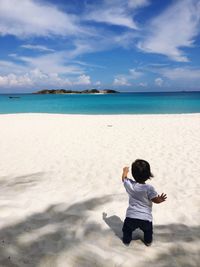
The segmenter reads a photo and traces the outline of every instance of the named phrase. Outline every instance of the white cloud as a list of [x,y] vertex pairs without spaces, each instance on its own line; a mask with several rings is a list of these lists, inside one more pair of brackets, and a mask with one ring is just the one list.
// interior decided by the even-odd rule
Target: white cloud
[[11,61],[5,60],[0,60],[0,73],[1,75],[5,75],[9,73],[14,73],[18,74],[25,73],[27,70],[27,66],[26,66],[19,64],[16,63]]
[[149,1],[147,0],[128,0],[128,6],[132,8],[136,8],[145,6],[149,5]]
[[113,85],[120,86],[130,86],[131,85],[127,80],[125,77],[116,77],[114,80]]
[[24,45],[21,45],[22,48],[33,50],[44,51],[53,52],[56,50],[52,49],[51,49],[45,46],[41,45],[33,45],[28,44]]
[[111,38],[111,41],[112,39],[114,45],[116,46],[116,45],[120,47],[127,48],[132,48],[134,45],[135,41],[138,36],[138,32],[134,31],[135,32],[131,31],[127,31],[121,34],[118,34],[111,37],[107,37],[110,38]]
[[163,79],[159,77],[160,78],[156,78],[155,80],[155,84],[160,87],[162,86],[164,81],[163,80]]
[[74,46],[75,48],[67,53],[70,58],[74,58],[78,56],[86,53],[90,53],[95,52],[103,49],[102,48],[102,47],[97,44],[99,43],[91,39],[91,43],[89,40],[85,39],[86,40],[78,40],[74,41]]
[[87,85],[92,84],[90,76],[84,74],[84,70],[82,67],[75,65],[69,63],[67,58],[65,57],[66,51],[57,52],[48,54],[41,56],[35,57],[20,57],[15,55],[14,59],[21,63],[17,63],[10,61],[0,61],[0,71],[1,75],[0,82],[0,86],[14,87],[13,86],[19,87],[48,86],[61,87],[79,85]]
[[[25,86],[29,85],[33,86],[53,86],[57,88],[60,87],[70,86],[77,85],[88,85],[92,84],[91,82],[91,78],[89,75],[85,75],[85,74],[79,76],[72,80],[71,78],[71,80],[65,77],[61,77],[58,73],[47,73],[43,72],[39,69],[34,69],[24,75],[19,76],[15,75],[9,75],[6,77],[4,77],[6,82],[6,78],[12,78],[12,84],[7,82],[7,85],[12,86],[12,85]],[[15,85],[13,81],[17,80]]]
[[147,87],[148,84],[146,82],[142,82],[138,84],[140,85],[139,86],[143,87]]
[[[98,6],[97,2],[94,2],[91,9],[87,9],[88,4],[84,6],[83,14],[76,15],[67,13],[57,8],[55,4],[53,5],[41,0],[20,0],[20,5],[17,0],[0,0],[0,35],[13,35],[19,38],[46,37],[50,37],[57,38],[70,35],[67,45],[75,48],[74,49],[68,50],[66,54],[69,58],[74,58],[82,54],[91,53],[108,50],[114,47],[132,47],[134,41],[136,36],[136,32],[131,30],[132,28],[136,28],[135,22],[132,19],[133,14],[137,8],[146,5],[147,1],[143,0],[137,0],[135,4],[134,4],[129,0],[122,2],[118,0],[104,0],[102,5]],[[96,12],[105,12],[113,12],[114,14],[111,19],[115,25],[120,25],[127,24],[128,29],[124,30],[121,34],[115,32],[105,27],[98,27],[98,31],[94,24],[91,26],[86,25],[85,21]],[[27,49],[30,49],[38,51],[51,52],[54,50],[42,45],[25,44],[20,47]],[[95,15],[94,20],[101,17],[98,13],[98,16]]]
[[77,81],[74,82],[74,84],[81,85],[90,85],[91,83],[91,79],[89,75],[88,75],[82,74],[84,75],[80,75],[77,80]]
[[102,82],[98,81],[94,83],[94,85],[99,86],[102,84],[100,83]]
[[199,0],[179,0],[172,3],[173,4],[161,14],[155,18],[150,22],[150,29],[146,29],[149,33],[138,45],[139,48],[145,52],[162,54],[167,56],[173,60],[181,62],[186,62],[190,60],[188,58],[181,49],[183,47],[192,47],[194,44],[194,37],[198,35],[200,24],[200,4]]
[[50,86],[55,86],[56,88],[59,87],[71,85],[72,83],[69,79],[65,77],[61,77],[58,73],[49,73],[43,72],[39,69],[34,69],[29,72],[29,75],[31,79],[35,85]]
[[29,86],[33,85],[33,84],[30,78],[27,74],[18,76],[15,74],[11,73],[11,74],[3,76],[0,76],[0,87],[20,87]]
[[57,88],[58,87],[66,86],[70,85],[70,87],[73,83],[68,79],[63,77],[58,76],[60,75],[56,73],[45,73],[38,69],[34,69],[24,74],[17,74],[11,73],[7,75],[1,76],[0,77],[0,87],[5,87],[9,88],[22,87],[20,88],[26,87],[28,88],[33,87],[39,87],[43,86],[48,87],[53,86]]
[[77,16],[65,13],[58,9],[55,5],[51,5],[41,1],[27,0],[0,0],[0,15],[1,19],[0,24],[0,35],[6,35],[10,34],[23,38],[33,36],[46,36],[59,35],[63,36],[83,33],[85,31],[79,24],[79,20]]
[[13,58],[17,57],[17,54],[15,53],[11,53],[9,54],[8,55],[8,56]]
[[133,68],[134,69],[129,69],[129,73],[127,74],[122,74],[116,75],[116,76],[113,83],[115,85],[124,86],[122,85],[129,86],[131,85],[130,81],[135,80],[136,80],[142,76],[143,74],[143,73]]
[[130,32],[125,32],[121,34],[117,34],[110,31],[99,29],[95,32],[97,33],[91,37],[92,36],[73,40],[73,43],[74,49],[69,51],[66,53],[69,58],[74,58],[84,54],[92,53],[109,50],[116,47],[126,47],[124,48],[130,47],[134,43],[133,42],[136,37],[136,33]]
[[0,70],[1,80],[0,84],[2,88],[3,85],[10,87],[14,86],[18,87],[37,86],[53,86],[57,87],[69,85],[73,85],[73,81],[77,76],[81,76],[83,78],[78,79],[78,83],[84,82],[86,83],[89,82],[80,75],[84,75],[84,69],[81,67],[70,63],[66,57],[66,51],[62,51],[60,52],[56,52],[35,57],[21,57],[15,54],[14,58],[15,62],[11,61],[4,61],[0,60]]
[[110,9],[106,9],[95,11],[94,11],[89,15],[87,19],[90,20],[88,19],[98,22],[102,22],[115,25],[125,26],[132,29],[137,29],[137,27],[136,25],[130,17],[128,17],[124,14],[123,14],[121,9],[117,8],[114,9],[114,11],[111,7]]
[[[42,88],[60,88],[73,87],[78,85],[83,86],[88,85],[92,85],[91,77],[89,75],[85,75],[85,74],[69,79],[70,78],[60,76],[58,73],[49,73],[43,72],[39,69],[34,69],[24,74],[19,75],[17,74],[11,73],[7,75],[0,75],[0,88],[33,88],[36,90]],[[98,81],[97,82],[93,84],[94,85],[100,85],[101,83],[102,82]]]
[[137,1],[129,0],[123,0],[125,1],[117,0],[105,0],[101,2],[101,5],[96,6],[98,5],[90,6],[90,11],[86,14],[85,19],[108,24],[122,26],[132,29],[137,29],[138,27],[136,23],[133,19],[133,17],[135,14],[135,10],[142,7],[147,5],[149,1],[143,0],[135,0]]
[[35,57],[18,57],[18,59],[25,63],[29,68],[33,69],[37,68],[44,72],[51,73],[68,74],[75,75],[79,74],[79,75],[83,73],[83,69],[79,66],[75,65],[69,63],[69,61],[67,57],[67,51],[59,51],[61,52],[56,52]]
[[138,71],[135,69],[129,69],[130,77],[128,78],[132,79],[136,79],[140,78],[143,74],[142,72]]
[[186,67],[182,67],[177,68],[164,68],[160,70],[158,70],[163,76],[171,80],[175,80],[186,81],[200,80],[200,69],[194,69]]
[[[56,5],[50,4],[41,0],[20,0],[20,5],[17,0],[0,0],[0,35],[14,35],[19,38],[46,37],[54,37],[59,34],[58,38],[64,36],[72,35],[68,40],[68,45],[74,47],[74,49],[68,50],[66,54],[68,58],[74,58],[87,53],[92,53],[111,49],[114,47],[131,47],[136,36],[136,32],[130,29],[137,28],[132,18],[138,8],[146,5],[148,1],[144,0],[137,0],[136,2],[129,0],[122,2],[118,0],[104,0],[102,5],[98,5],[95,1],[91,8],[87,9],[88,5],[84,5],[84,10],[79,15],[70,14],[58,9]],[[121,34],[115,32],[105,27],[98,27],[98,31],[94,26],[87,26],[84,22],[96,12],[110,12],[114,14],[111,18],[111,24],[124,26],[127,24],[128,29],[124,30]],[[27,49],[33,49],[37,51],[54,52],[53,50],[43,45],[37,45],[25,44],[20,47]],[[96,14],[93,19],[101,19],[99,13],[97,17]],[[103,13],[101,17],[105,17]]]

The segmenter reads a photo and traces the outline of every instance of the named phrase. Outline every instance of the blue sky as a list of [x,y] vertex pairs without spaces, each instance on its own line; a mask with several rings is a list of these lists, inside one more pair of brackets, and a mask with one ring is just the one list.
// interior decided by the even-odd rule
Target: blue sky
[[108,0],[0,0],[0,93],[19,92],[31,92],[46,88],[84,89],[96,88],[100,89],[110,88],[122,91],[138,92],[147,91],[200,91],[200,0]]

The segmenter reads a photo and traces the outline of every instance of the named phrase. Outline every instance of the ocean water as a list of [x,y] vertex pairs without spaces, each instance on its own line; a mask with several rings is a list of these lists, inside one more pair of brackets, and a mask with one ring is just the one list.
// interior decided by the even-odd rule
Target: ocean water
[[[49,113],[72,114],[169,114],[192,113],[200,113],[200,92],[175,92],[171,93],[125,93],[102,95],[58,95],[45,95],[23,94],[18,94],[0,95],[0,114],[21,113]],[[9,96],[16,96],[20,98],[9,98]]]

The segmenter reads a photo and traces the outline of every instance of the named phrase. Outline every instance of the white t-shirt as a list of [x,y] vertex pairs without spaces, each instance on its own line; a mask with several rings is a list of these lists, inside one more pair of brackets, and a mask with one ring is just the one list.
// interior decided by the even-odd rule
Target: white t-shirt
[[152,203],[151,199],[158,196],[157,192],[155,191],[154,187],[148,184],[141,184],[134,181],[130,179],[126,178],[125,180],[124,178],[124,185],[127,192],[129,196],[129,206],[126,213],[126,217],[134,218],[143,220],[152,221]]

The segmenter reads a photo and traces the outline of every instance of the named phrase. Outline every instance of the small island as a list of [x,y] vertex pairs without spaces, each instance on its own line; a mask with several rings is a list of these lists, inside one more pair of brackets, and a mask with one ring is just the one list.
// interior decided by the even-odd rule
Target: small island
[[118,91],[110,89],[105,89],[101,90],[95,89],[89,89],[81,91],[74,90],[58,89],[46,89],[38,91],[37,91],[32,94],[108,94],[119,93]]

